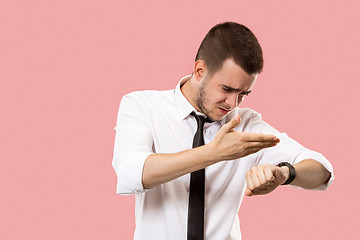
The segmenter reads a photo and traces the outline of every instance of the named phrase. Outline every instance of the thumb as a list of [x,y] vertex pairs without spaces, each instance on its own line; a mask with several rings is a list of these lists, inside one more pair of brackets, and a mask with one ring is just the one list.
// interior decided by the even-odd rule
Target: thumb
[[246,187],[245,194],[247,196],[252,196],[253,195],[252,191],[247,188]]
[[221,131],[225,133],[228,132],[233,131],[234,128],[239,125],[240,121],[241,121],[240,116],[236,116],[223,126],[222,125]]
[[285,181],[284,177],[286,178],[281,171],[280,167],[275,166],[273,174],[274,178],[275,176],[274,182],[278,184],[280,184],[284,181]]

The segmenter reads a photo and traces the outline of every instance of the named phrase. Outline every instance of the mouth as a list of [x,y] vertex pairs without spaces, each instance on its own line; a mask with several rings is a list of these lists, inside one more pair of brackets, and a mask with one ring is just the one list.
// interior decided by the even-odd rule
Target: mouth
[[223,115],[225,115],[231,110],[229,110],[219,107],[220,110]]

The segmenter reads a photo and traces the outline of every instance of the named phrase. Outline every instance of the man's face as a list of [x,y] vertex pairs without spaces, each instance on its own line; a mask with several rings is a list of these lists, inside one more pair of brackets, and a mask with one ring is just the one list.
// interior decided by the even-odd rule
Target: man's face
[[244,96],[250,93],[255,82],[257,74],[248,74],[237,65],[230,59],[226,59],[221,69],[216,72],[210,79],[206,77],[202,80],[197,94],[197,98],[196,102],[201,111],[213,121],[219,121],[222,119],[231,111],[242,102]]

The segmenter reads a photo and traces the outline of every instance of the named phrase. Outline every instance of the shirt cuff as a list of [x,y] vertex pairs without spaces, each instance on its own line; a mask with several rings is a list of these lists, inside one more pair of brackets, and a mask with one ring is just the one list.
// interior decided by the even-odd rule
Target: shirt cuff
[[149,155],[154,154],[151,152],[136,152],[127,155],[126,158],[130,160],[126,162],[126,166],[122,166],[122,164],[115,166],[117,169],[117,179],[118,177],[117,186],[117,193],[123,195],[128,195],[138,193],[142,193],[148,190],[143,188],[142,180],[143,168],[146,160]]

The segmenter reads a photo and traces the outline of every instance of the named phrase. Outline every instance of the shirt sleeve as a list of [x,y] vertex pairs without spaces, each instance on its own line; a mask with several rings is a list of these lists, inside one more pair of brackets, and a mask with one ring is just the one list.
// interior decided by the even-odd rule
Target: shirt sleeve
[[139,92],[134,92],[123,96],[121,101],[117,117],[117,122],[114,128],[116,132],[115,138],[113,159],[112,164],[117,176],[117,193],[124,195],[139,193],[146,191],[142,184],[142,176],[143,168],[146,158],[152,153],[153,139],[151,129],[148,123],[145,115],[145,111],[139,101]]
[[280,139],[280,143],[275,146],[275,147],[263,149],[257,153],[256,164],[269,164],[276,165],[282,162],[288,162],[292,164],[298,163],[306,159],[312,159],[317,161],[321,163],[331,174],[331,176],[327,182],[310,190],[326,190],[334,179],[333,168],[331,164],[322,154],[304,147],[299,143],[293,139],[289,137],[286,133],[281,133],[277,130],[264,121],[262,119],[261,114],[254,112],[248,122],[249,132],[255,132],[267,134],[272,134],[276,136]]

